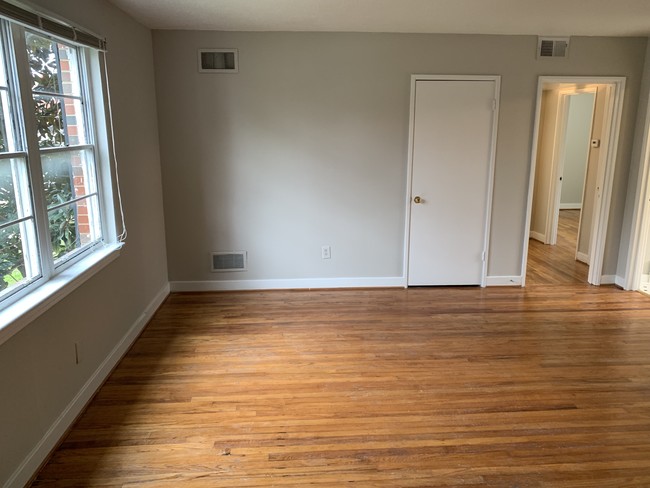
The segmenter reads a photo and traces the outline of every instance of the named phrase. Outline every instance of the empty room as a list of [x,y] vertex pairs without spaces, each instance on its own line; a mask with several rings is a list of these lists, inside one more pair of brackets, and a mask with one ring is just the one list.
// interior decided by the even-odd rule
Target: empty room
[[595,3],[461,0],[187,0],[0,0],[0,486],[209,487],[649,487],[650,473],[650,12],[646,0]]

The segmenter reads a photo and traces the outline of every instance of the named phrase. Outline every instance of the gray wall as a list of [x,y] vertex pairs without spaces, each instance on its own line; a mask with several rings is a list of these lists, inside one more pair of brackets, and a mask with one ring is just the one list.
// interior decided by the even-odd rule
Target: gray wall
[[590,145],[590,135],[594,104],[595,94],[584,93],[570,96],[566,134],[563,176],[561,191],[561,208],[570,204],[573,208],[581,205],[587,163]]
[[[129,238],[119,258],[0,347],[0,486],[6,481],[120,340],[141,315],[153,298],[166,286],[167,278],[156,111],[154,88],[151,37],[150,31],[133,21],[120,11],[101,0],[38,0],[37,3],[108,38],[109,46],[109,67],[113,101],[116,142]],[[75,366],[73,342],[81,343],[81,363]]]
[[[627,87],[603,274],[613,274],[616,270],[640,78],[646,44],[646,38],[572,38],[570,59],[536,59],[536,36],[495,36],[327,33],[264,33],[153,31],[170,280],[272,279],[277,278],[402,276],[410,74],[502,74],[502,86],[488,275],[520,276],[529,170],[536,88],[538,75],[594,75],[627,76]],[[241,73],[224,75],[198,74],[197,48],[239,48]],[[208,268],[208,252],[219,250],[247,250],[250,254],[250,269],[247,273],[211,274]],[[320,260],[320,245],[332,245],[332,260]]]

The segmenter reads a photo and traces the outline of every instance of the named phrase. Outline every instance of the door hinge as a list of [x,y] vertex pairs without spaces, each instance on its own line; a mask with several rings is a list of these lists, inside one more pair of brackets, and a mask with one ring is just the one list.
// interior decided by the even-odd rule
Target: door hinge
[[497,107],[497,103],[496,99],[493,99],[492,102],[492,110],[495,111]]
[[486,258],[486,254],[484,250],[482,253],[482,261],[485,262]]

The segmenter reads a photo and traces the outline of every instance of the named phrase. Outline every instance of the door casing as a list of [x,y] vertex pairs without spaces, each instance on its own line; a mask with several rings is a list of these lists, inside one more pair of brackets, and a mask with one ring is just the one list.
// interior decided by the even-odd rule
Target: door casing
[[650,99],[646,105],[638,108],[645,110],[642,140],[640,144],[640,158],[636,190],[636,198],[632,220],[632,226],[626,266],[626,275],[624,281],[621,285],[627,290],[639,290],[641,286],[644,272],[645,255],[647,248],[650,244]]

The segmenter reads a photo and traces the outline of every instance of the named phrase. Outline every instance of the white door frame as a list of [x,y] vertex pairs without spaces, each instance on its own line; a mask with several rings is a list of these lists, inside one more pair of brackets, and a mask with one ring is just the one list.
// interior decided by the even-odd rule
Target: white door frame
[[593,84],[610,85],[611,91],[608,97],[604,115],[604,125],[603,134],[606,134],[601,143],[602,148],[597,179],[597,188],[601,189],[600,198],[600,203],[596,203],[590,243],[590,254],[591,264],[589,268],[588,283],[595,285],[600,285],[602,278],[602,270],[609,213],[618,145],[626,80],[624,77],[550,76],[539,76],[538,84],[529,181],[529,185],[521,271],[522,275],[522,286],[525,286],[526,271],[528,254],[529,232],[532,214],[532,204],[535,176],[542,96],[544,84],[564,83],[569,84]]
[[650,128],[650,99],[644,110],[646,110],[641,147],[640,164],[635,195],[637,195],[632,220],[632,225],[624,285],[625,290],[639,290],[641,285],[645,252],[650,242]]
[[[590,259],[591,245],[587,254],[581,253],[579,251],[581,230],[583,223],[583,214],[582,210],[585,206],[585,200],[587,188],[587,179],[590,153],[591,149],[591,138],[593,131],[594,121],[596,113],[596,100],[598,92],[597,87],[593,91],[587,90],[583,93],[594,93],[594,98],[592,108],[592,113],[589,132],[590,142],[589,140],[590,148],[586,158],[588,158],[583,177],[582,192],[580,203],[581,205],[581,209],[579,217],[575,254],[575,260],[582,262],[590,266]],[[593,217],[592,219],[592,227],[593,225]]]
[[481,283],[481,287],[486,287],[489,249],[489,242],[492,208],[496,151],[501,75],[432,75],[420,74],[411,76],[409,131],[407,174],[405,229],[403,265],[403,273],[404,287],[408,287],[408,276],[409,262],[412,186],[415,112],[415,90],[417,81],[491,81],[495,83],[495,94],[492,127],[492,136],[490,154],[484,237],[483,264]]
[[557,235],[559,219],[559,209],[561,197],[561,186],[559,178],[563,175],[566,144],[566,135],[568,123],[569,107],[569,99],[570,93],[561,92],[559,96],[558,108],[555,125],[555,130],[551,163],[551,176],[549,188],[549,194],[546,219],[545,240],[545,244],[553,245],[557,245]]

